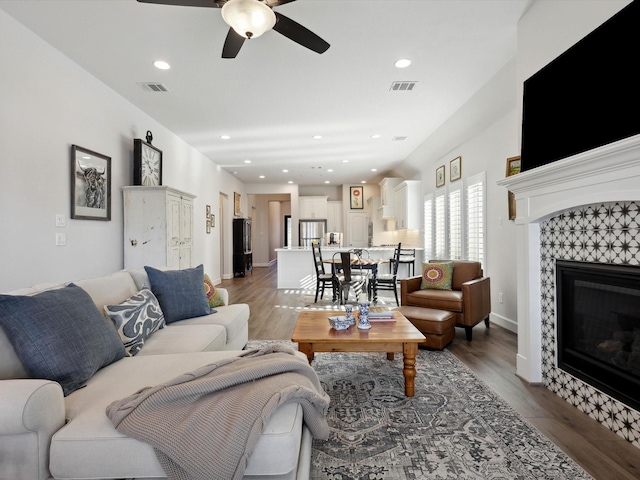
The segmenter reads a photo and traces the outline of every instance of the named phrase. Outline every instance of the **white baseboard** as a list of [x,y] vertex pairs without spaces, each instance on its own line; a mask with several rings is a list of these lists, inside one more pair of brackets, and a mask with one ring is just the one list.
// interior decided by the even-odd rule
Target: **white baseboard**
[[515,321],[494,313],[490,313],[490,322],[502,327],[514,333],[518,334],[517,322]]

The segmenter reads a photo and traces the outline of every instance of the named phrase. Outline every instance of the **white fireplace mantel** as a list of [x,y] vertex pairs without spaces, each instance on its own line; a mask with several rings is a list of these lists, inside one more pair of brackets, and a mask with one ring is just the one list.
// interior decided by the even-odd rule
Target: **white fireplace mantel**
[[540,250],[540,222],[570,208],[602,202],[640,200],[640,134],[589,151],[506,178],[497,182],[516,195],[516,245],[517,263],[518,335],[517,374],[530,383],[542,383],[542,360]]

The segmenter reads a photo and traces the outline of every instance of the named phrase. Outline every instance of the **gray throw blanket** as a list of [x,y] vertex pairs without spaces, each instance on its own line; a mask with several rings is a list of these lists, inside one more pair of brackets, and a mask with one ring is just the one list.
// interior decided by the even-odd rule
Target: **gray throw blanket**
[[252,451],[272,412],[280,405],[297,401],[302,405],[305,423],[314,437],[327,439],[329,432],[326,416],[330,398],[323,390],[315,371],[303,360],[296,356],[291,348],[283,345],[272,345],[259,350],[248,351],[240,356],[225,359],[182,375],[162,385],[145,388],[126,398],[117,401],[108,406],[106,412],[117,430],[131,437],[152,445],[161,465],[170,479],[191,480],[214,479],[241,479]]

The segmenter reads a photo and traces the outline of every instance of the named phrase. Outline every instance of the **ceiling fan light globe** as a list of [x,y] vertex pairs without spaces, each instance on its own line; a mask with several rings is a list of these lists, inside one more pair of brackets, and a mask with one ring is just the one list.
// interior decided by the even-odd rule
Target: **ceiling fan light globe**
[[276,17],[272,9],[265,4],[257,0],[229,0],[223,6],[221,10],[222,16],[224,20],[236,33],[245,38],[257,38],[268,30],[272,29],[276,21]]

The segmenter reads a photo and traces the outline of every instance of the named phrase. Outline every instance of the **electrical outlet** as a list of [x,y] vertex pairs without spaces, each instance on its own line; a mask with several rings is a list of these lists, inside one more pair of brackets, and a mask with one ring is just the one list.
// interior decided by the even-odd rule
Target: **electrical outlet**
[[503,294],[504,293],[500,292],[498,294],[498,300],[501,305],[503,302]]
[[66,235],[63,233],[56,233],[56,246],[65,246],[66,244]]
[[55,223],[56,227],[65,227],[66,225],[66,220],[64,215],[62,214],[56,214],[55,217]]

